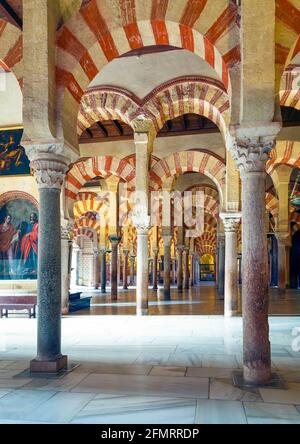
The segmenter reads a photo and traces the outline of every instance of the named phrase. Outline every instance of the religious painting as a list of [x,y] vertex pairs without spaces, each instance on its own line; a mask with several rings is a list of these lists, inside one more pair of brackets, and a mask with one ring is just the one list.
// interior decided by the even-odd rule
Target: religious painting
[[39,224],[37,206],[29,200],[21,198],[16,198],[0,206],[0,280],[14,280],[37,279],[38,240],[38,226]]
[[0,131],[0,176],[15,175],[26,175],[30,174],[30,170],[29,161],[25,153],[25,150],[20,144],[23,132],[22,128],[15,130],[6,130]]

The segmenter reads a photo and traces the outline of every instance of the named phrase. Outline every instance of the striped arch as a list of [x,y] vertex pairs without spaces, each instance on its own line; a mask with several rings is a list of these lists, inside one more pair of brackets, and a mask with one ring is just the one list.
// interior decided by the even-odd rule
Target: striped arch
[[271,153],[271,157],[267,164],[267,172],[271,177],[276,188],[278,184],[278,178],[276,172],[276,167],[280,165],[287,165],[294,168],[300,168],[300,142],[294,141],[278,141],[275,149]]
[[108,214],[109,204],[109,193],[102,192],[101,196],[101,200],[99,200],[99,196],[95,193],[89,192],[80,192],[77,197],[77,199],[74,205],[74,214],[75,220],[89,213],[92,214],[100,214],[100,210],[104,216],[105,220],[106,220]]
[[300,111],[300,86],[299,88],[300,80],[300,65],[290,65],[284,72],[281,80],[280,91],[279,90],[280,105],[283,106],[292,107]]
[[96,231],[92,228],[79,226],[74,226],[73,231],[74,237],[76,238],[80,237],[80,236],[89,238],[93,243],[96,247],[98,239],[98,235]]
[[217,125],[225,138],[226,129],[230,122],[230,102],[229,97],[222,84],[207,77],[195,76],[185,76],[168,81],[156,88],[142,100],[134,96],[128,91],[121,88],[104,87],[97,87],[89,89],[82,98],[79,112],[77,130],[79,137],[85,129],[99,121],[117,119],[121,120],[134,128],[134,121],[141,115],[146,116],[153,124],[157,133],[166,122],[184,114],[193,113],[207,117]]
[[267,211],[269,211],[273,217],[275,222],[275,226],[277,223],[277,222],[279,214],[279,202],[277,197],[276,197],[272,194],[268,192],[266,194],[266,205]]
[[206,212],[216,218],[218,218],[219,208],[219,196],[217,191],[213,188],[207,185],[193,185],[192,187],[186,190],[187,191],[191,191],[189,190],[196,191],[194,192],[200,191],[204,193],[204,207]]
[[[120,0],[112,7],[110,0],[93,0],[81,8],[80,12],[69,21],[59,30],[57,40],[57,77],[59,96],[64,96],[63,101],[62,114],[63,126],[66,133],[68,129],[76,127],[78,110],[80,102],[84,92],[92,80],[106,64],[123,54],[135,49],[153,45],[168,45],[189,50],[205,60],[215,71],[219,79],[229,93],[231,89],[228,68],[232,63],[239,62],[239,25],[238,6],[231,1],[221,1],[212,8],[210,2],[202,1],[196,6],[194,0],[179,1],[175,0],[144,2],[144,0]],[[58,103],[62,102],[60,97]]]
[[100,157],[89,158],[74,164],[70,171],[67,173],[65,183],[65,188],[66,208],[69,215],[72,215],[72,208],[77,196],[84,184],[96,177],[101,177],[106,178],[113,175],[119,177],[129,183],[135,179],[135,169],[127,162],[116,157],[108,156],[98,156]]
[[23,63],[22,59],[23,55],[23,51],[22,32],[15,26],[11,24],[4,20],[0,19],[0,59],[3,65],[2,68],[8,69],[14,73],[22,89],[23,83]]
[[150,172],[150,185],[152,189],[157,190],[163,187],[165,182],[175,179],[173,178],[187,172],[198,172],[203,174],[210,178],[214,182],[218,189],[220,196],[220,203],[223,203],[225,179],[225,163],[211,154],[194,151],[184,151],[182,152],[175,153],[161,160],[154,165]]
[[78,137],[88,128],[98,121],[115,120],[120,120],[129,125],[131,125],[133,119],[132,117],[137,115],[139,111],[139,105],[131,98],[129,94],[124,93],[110,89],[101,88],[92,88],[85,93],[82,98],[78,117],[77,130]]

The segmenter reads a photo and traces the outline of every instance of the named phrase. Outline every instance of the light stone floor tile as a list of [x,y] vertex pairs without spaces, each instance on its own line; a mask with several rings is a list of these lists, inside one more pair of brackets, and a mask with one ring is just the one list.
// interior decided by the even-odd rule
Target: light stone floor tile
[[0,398],[1,398],[11,392],[10,390],[6,390],[0,389]]
[[95,395],[91,393],[68,393],[70,392],[63,393],[61,392],[56,394],[28,413],[24,415],[24,419],[27,420],[51,423],[65,423],[70,421],[92,400]]
[[72,392],[91,392],[95,393],[100,392],[105,393],[134,394],[157,396],[166,396],[192,398],[208,398],[208,378],[194,378],[172,377],[149,376],[131,375],[101,375],[91,374],[86,378],[77,386],[72,389]]
[[232,369],[233,368],[237,369],[238,365],[236,357],[233,354],[232,356],[228,355],[203,355],[202,364],[203,367],[210,368],[210,367],[217,368],[228,368]]
[[129,365],[125,364],[123,365],[101,364],[81,364],[72,372],[77,373],[87,373],[110,374],[119,374],[123,375],[127,374],[138,375],[148,375],[152,369],[152,365]]
[[294,383],[288,383],[288,390],[270,389],[259,389],[259,390],[264,402],[273,403],[288,404],[292,404],[296,405],[300,404],[300,384]]
[[232,381],[229,379],[217,379],[213,378],[210,380],[209,397],[210,399],[221,400],[244,401],[260,401],[261,397],[256,389],[241,389],[232,385]]
[[9,378],[5,379],[0,379],[0,388],[19,388],[31,382],[32,379],[28,378],[16,379]]
[[189,377],[202,377],[207,378],[205,377],[214,378],[221,378],[230,379],[232,372],[236,369],[224,369],[216,368],[194,367],[190,367],[187,369],[186,376]]
[[197,424],[247,424],[245,413],[241,402],[233,401],[205,400],[198,400],[197,403],[195,422]]
[[300,414],[294,406],[290,405],[275,404],[271,404],[260,402],[249,403],[245,402],[244,405],[246,414],[249,424],[274,424],[278,423],[283,424],[300,424]]
[[101,395],[95,397],[73,420],[72,423],[101,424],[193,424],[195,416],[196,400],[187,399],[165,398],[145,396],[123,396],[119,397],[105,398]]
[[289,370],[296,370],[300,371],[300,358],[295,358],[277,357],[273,357],[272,359],[277,369],[282,371]]
[[145,353],[141,353],[135,361],[134,363],[136,364],[151,365],[161,365],[167,362],[171,353],[167,353],[159,352],[161,353],[143,352]]
[[29,383],[24,386],[23,389],[30,389],[28,390],[34,389],[50,391],[52,390],[57,392],[62,391],[69,391],[87,377],[89,373],[77,373],[71,372],[62,378],[58,379],[34,379]]
[[38,407],[44,402],[51,398],[56,392],[37,391],[21,390],[15,390],[0,399],[0,419],[8,419],[19,420],[25,418],[25,416]]
[[166,363],[166,365],[173,366],[202,366],[202,354],[192,353],[183,353],[177,352],[175,353],[170,355]]
[[159,366],[154,366],[149,374],[151,376],[179,376],[184,377],[186,373],[186,367],[169,367]]

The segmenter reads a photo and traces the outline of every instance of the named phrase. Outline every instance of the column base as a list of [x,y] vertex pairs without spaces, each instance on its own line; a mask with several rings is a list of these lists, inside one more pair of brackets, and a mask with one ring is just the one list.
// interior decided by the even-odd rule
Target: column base
[[68,315],[69,313],[69,307],[65,307],[63,308],[62,309],[62,313],[61,311],[62,315]]
[[137,308],[136,313],[137,316],[147,316],[148,314],[148,309],[141,309]]
[[68,359],[66,355],[61,355],[61,356],[54,360],[44,361],[36,359],[33,359],[30,363],[30,373],[49,373],[54,374],[58,373],[62,370],[67,368],[68,363]]

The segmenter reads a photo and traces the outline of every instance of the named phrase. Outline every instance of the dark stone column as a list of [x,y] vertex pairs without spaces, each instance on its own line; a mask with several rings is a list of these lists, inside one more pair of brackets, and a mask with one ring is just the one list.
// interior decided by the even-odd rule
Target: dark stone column
[[191,253],[190,256],[191,269],[190,274],[190,287],[194,286],[194,253]]
[[171,237],[169,236],[163,236],[164,246],[164,300],[170,300],[170,295],[171,293],[170,288],[171,281],[170,283],[171,273],[171,254],[170,245]]
[[98,250],[95,250],[94,253],[94,288],[97,289],[99,288],[100,284],[100,259]]
[[183,285],[184,289],[189,289],[189,248],[184,248],[183,257],[183,266],[184,272],[183,281]]
[[128,289],[128,258],[129,252],[128,250],[124,250],[123,253],[124,254],[123,261],[123,289],[126,290]]
[[224,299],[225,276],[225,237],[224,233],[219,233],[218,236],[218,292],[220,299]]
[[30,162],[39,188],[39,227],[38,256],[38,313],[37,354],[36,359],[32,360],[30,364],[30,371],[33,373],[56,373],[67,367],[67,357],[62,355],[61,350],[61,236],[60,213],[60,196],[62,184],[67,167],[64,159],[59,156],[53,156],[47,153],[44,158]]
[[101,249],[100,254],[100,260],[101,278],[101,293],[105,294],[106,292],[106,283],[107,279],[106,268],[106,251],[105,249]]
[[111,300],[113,301],[117,301],[118,299],[118,246],[121,239],[119,236],[110,236],[109,239],[111,243]]
[[158,258],[158,249],[153,249],[153,280],[152,278],[153,289],[155,292],[158,288],[157,281],[157,276]]
[[274,137],[265,142],[266,138],[244,139],[237,141],[237,147],[234,156],[241,173],[242,187],[242,211],[243,233],[243,282],[242,286],[243,296],[243,323],[244,335],[243,339],[244,349],[244,378],[247,382],[257,385],[262,385],[271,381],[271,357],[269,337],[268,311],[269,305],[268,288],[267,239],[265,227],[265,214],[266,204],[265,199],[266,165],[268,154],[275,144]]
[[178,254],[177,273],[177,286],[178,292],[182,292],[183,290],[183,246],[178,246]]
[[135,256],[130,256],[130,286],[134,286],[135,282]]

